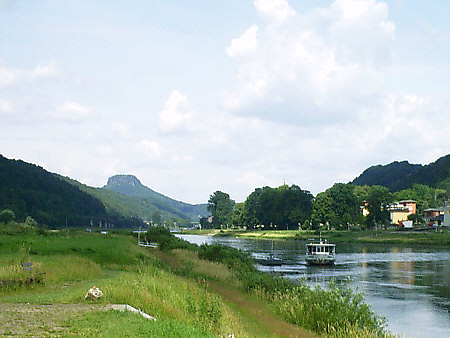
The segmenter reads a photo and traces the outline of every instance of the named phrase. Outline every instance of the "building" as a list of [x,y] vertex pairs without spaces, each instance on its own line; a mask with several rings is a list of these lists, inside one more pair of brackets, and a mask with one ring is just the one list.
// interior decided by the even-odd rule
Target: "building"
[[395,224],[402,225],[402,222],[408,220],[408,216],[412,214],[416,214],[416,201],[412,200],[404,200],[396,202],[395,202],[387,207],[390,213],[390,216],[391,224]]
[[426,209],[424,212],[423,218],[428,225],[433,226],[433,225],[438,226],[450,227],[450,206],[448,206],[448,202],[446,201],[443,205],[442,207]]
[[423,217],[426,224],[433,224],[439,217],[441,212],[440,211],[438,208],[431,208],[424,210],[424,212]]

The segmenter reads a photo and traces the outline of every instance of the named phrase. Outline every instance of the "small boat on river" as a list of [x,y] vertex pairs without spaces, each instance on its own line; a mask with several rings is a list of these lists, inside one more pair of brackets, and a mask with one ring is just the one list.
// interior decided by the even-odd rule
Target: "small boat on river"
[[256,259],[256,262],[259,264],[267,266],[280,266],[284,263],[282,263],[282,259],[274,256],[273,251],[273,241],[272,239],[271,246],[271,252],[270,252],[268,257],[261,259]]
[[319,240],[311,240],[306,246],[306,256],[305,260],[308,265],[330,265],[334,264],[335,260],[335,244],[328,243],[327,240],[322,240],[321,235]]
[[262,265],[269,266],[281,266],[282,264],[282,260],[279,258],[273,256],[273,254],[269,254],[269,257],[264,259],[261,259],[257,260],[258,263]]

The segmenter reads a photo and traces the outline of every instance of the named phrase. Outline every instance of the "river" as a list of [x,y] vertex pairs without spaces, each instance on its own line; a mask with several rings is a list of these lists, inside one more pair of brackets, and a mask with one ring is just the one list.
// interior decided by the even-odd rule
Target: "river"
[[336,265],[318,267],[305,265],[305,242],[297,240],[281,240],[277,241],[237,238],[194,235],[176,235],[195,244],[209,243],[218,243],[231,246],[249,252],[254,258],[263,258],[272,252],[274,256],[282,259],[283,266],[268,267],[257,265],[259,270],[277,274],[295,281],[300,279],[311,285],[326,286],[330,280],[343,281],[364,294],[366,302],[371,305],[374,312],[385,317],[388,321],[388,329],[402,337],[437,337],[441,338],[450,337],[450,248],[422,247],[409,247],[389,245],[345,244],[337,244]]

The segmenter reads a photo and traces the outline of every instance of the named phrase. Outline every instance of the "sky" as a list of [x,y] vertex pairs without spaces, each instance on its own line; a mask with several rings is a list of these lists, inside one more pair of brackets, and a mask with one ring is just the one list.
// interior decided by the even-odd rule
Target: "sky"
[[315,195],[338,182],[350,182],[369,166],[405,160],[411,163],[427,164],[450,152],[450,1],[446,0],[289,0],[168,0],[128,1],[72,0],[0,0],[0,154],[11,159],[20,159],[97,188],[105,185],[109,177],[118,174],[133,174],[145,185],[172,198],[189,203],[206,203],[210,195],[218,190],[228,193],[236,202],[244,201],[254,188],[295,184]]

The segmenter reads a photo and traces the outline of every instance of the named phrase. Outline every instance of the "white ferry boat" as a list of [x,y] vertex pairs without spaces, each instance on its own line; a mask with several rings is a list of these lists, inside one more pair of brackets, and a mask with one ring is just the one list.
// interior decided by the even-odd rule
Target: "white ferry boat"
[[334,264],[335,260],[335,244],[328,243],[327,240],[322,240],[321,235],[318,241],[311,240],[306,246],[306,256],[305,260],[308,265],[329,265]]

